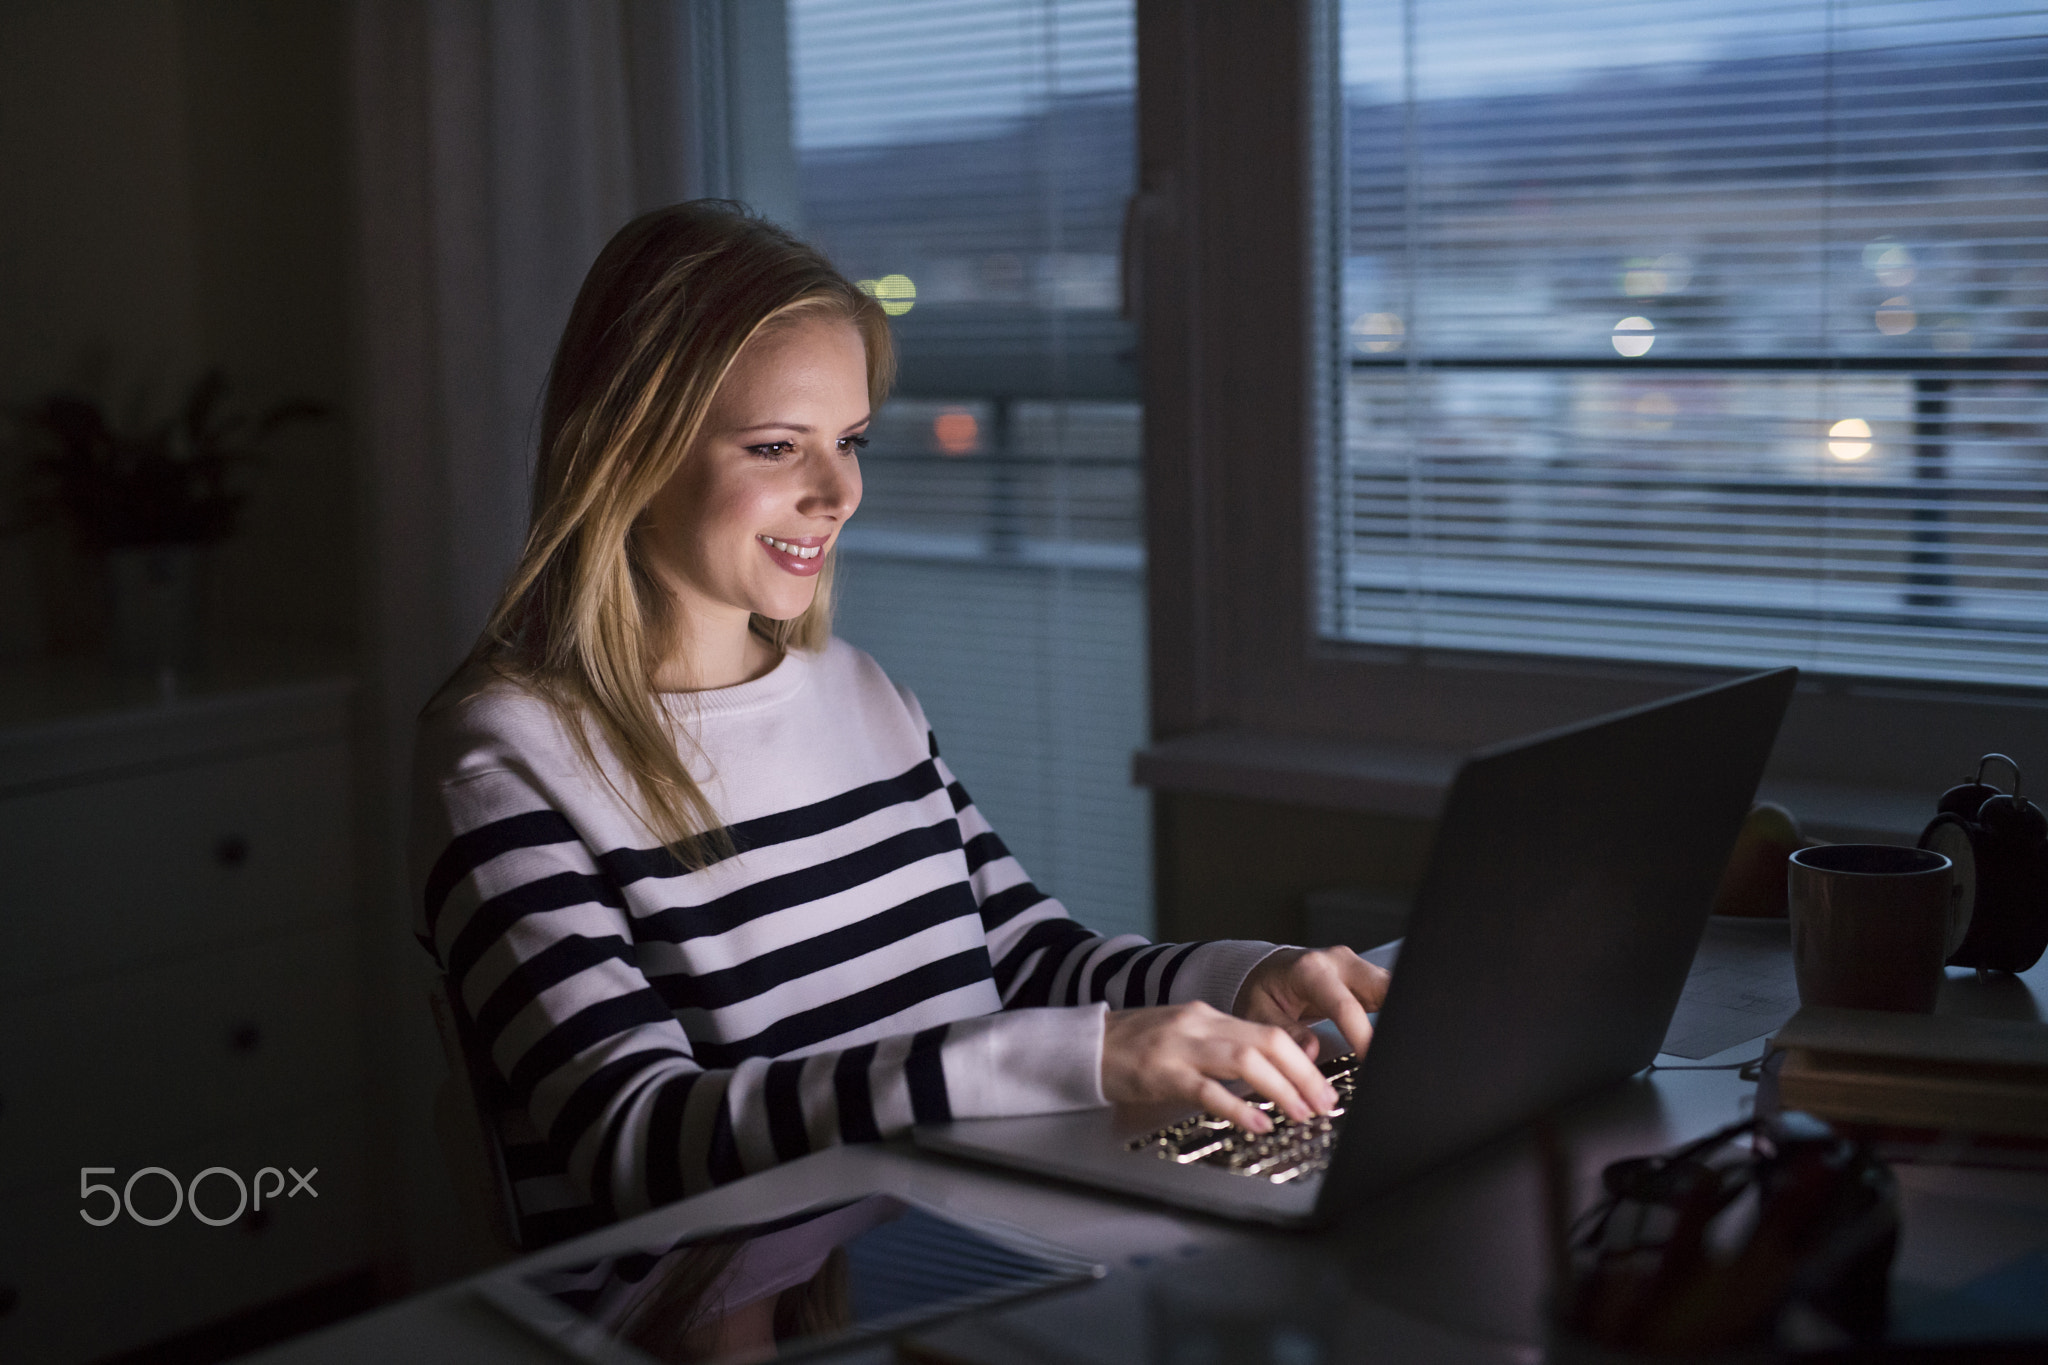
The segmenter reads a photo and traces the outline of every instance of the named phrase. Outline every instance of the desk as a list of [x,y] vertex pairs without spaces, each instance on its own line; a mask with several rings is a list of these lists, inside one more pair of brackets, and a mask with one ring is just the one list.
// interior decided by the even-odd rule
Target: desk
[[[1538,1161],[1532,1143],[1517,1138],[1497,1145],[1374,1202],[1344,1229],[1314,1235],[1254,1229],[937,1158],[898,1144],[832,1149],[540,1253],[526,1265],[567,1264],[716,1225],[759,1221],[821,1201],[880,1190],[1009,1223],[1099,1259],[1112,1273],[1097,1284],[936,1329],[925,1337],[941,1354],[982,1365],[1147,1360],[1148,1303],[1162,1282],[1265,1283],[1277,1298],[1311,1292],[1337,1312],[1338,1360],[1481,1362],[1537,1361],[1546,1255]],[[1951,1289],[2048,1241],[2048,1173],[1903,1166],[1904,1236],[1893,1274],[1903,1302]],[[1581,1205],[1592,1202],[1600,1168],[1616,1158],[1665,1148],[1712,1130],[1746,1112],[1755,1088],[1721,1065],[1758,1054],[1752,1042],[1692,1064],[1675,1057],[1568,1113],[1561,1125]],[[266,1365],[467,1361],[557,1365],[565,1358],[475,1298],[468,1284],[458,1282],[257,1356]],[[2048,1018],[2048,963],[2018,981],[1980,983],[1959,972],[1944,990],[1950,1008],[2031,1009]],[[870,1347],[842,1358],[889,1361],[887,1349]]]

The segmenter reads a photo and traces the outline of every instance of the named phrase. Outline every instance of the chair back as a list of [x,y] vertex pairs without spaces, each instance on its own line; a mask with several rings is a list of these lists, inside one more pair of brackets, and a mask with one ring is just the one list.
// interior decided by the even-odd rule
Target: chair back
[[516,1204],[497,1124],[482,1100],[490,1091],[479,1068],[466,1024],[449,995],[445,978],[437,978],[427,995],[449,1072],[435,1100],[435,1125],[444,1160],[457,1198],[474,1226],[501,1250],[514,1253],[524,1250]]

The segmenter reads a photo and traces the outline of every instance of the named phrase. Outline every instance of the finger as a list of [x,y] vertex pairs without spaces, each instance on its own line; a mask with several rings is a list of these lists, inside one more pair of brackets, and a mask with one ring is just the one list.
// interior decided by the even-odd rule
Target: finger
[[1368,1010],[1377,1010],[1383,1003],[1392,977],[1388,971],[1353,954],[1347,954],[1348,960],[1341,962],[1342,974],[1353,994],[1364,1003]]
[[1363,1055],[1370,1045],[1373,1029],[1366,1007],[1350,992],[1344,991],[1338,999],[1332,1001],[1329,1016],[1345,1039],[1348,1046],[1354,1054]]
[[[1296,1039],[1294,1047],[1281,1046],[1264,1049],[1266,1055],[1294,1086],[1297,1092],[1317,1112],[1327,1113],[1335,1107],[1338,1098],[1335,1089],[1314,1064],[1312,1048],[1320,1045],[1309,1031],[1309,1047],[1302,1047]],[[1291,1040],[1293,1030],[1287,1030]]]
[[1353,1000],[1334,1020],[1351,1053],[1358,1056],[1364,1055],[1370,1046],[1374,1031],[1368,1012],[1365,1008]]
[[1196,1100],[1208,1111],[1254,1133],[1267,1133],[1272,1131],[1273,1125],[1270,1119],[1247,1100],[1234,1094],[1220,1082],[1212,1078],[1204,1078],[1196,1094]]
[[[1244,1049],[1238,1060],[1238,1078],[1248,1083],[1259,1094],[1272,1101],[1285,1115],[1298,1122],[1306,1122],[1315,1111],[1293,1079],[1289,1077],[1266,1051],[1254,1045]],[[1289,1043],[1287,1048],[1299,1054]]]
[[1370,1043],[1372,1028],[1368,1014],[1383,994],[1373,976],[1371,967],[1347,951],[1341,957],[1333,956],[1325,964],[1330,970],[1318,973],[1304,985],[1310,1006],[1334,1023],[1354,1053],[1362,1054]]

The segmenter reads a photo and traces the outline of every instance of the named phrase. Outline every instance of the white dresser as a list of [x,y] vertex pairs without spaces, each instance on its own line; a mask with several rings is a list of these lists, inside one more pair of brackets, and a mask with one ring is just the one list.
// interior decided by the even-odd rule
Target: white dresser
[[143,1344],[348,1275],[369,1264],[347,734],[352,685],[337,676],[245,685],[172,700],[126,701],[103,681],[43,673],[0,678],[0,1360],[77,1363]]

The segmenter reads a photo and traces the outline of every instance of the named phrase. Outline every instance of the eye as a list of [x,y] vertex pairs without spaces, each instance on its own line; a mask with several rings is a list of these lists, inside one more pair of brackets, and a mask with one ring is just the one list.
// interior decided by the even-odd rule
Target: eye
[[779,441],[746,447],[748,452],[770,461],[779,461],[794,448],[793,443],[786,441]]
[[852,453],[859,450],[865,450],[870,444],[870,437],[865,434],[856,434],[839,439],[839,444],[842,453]]

